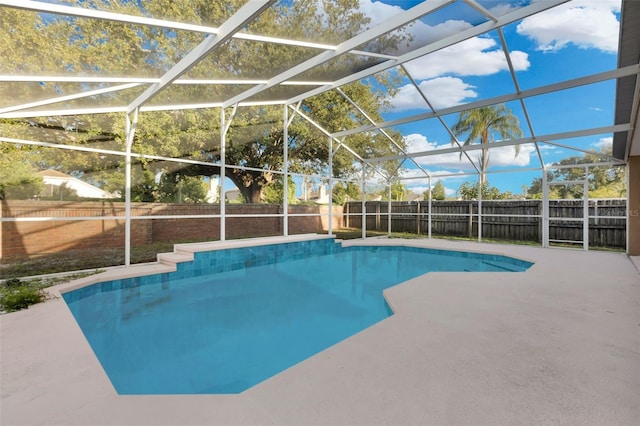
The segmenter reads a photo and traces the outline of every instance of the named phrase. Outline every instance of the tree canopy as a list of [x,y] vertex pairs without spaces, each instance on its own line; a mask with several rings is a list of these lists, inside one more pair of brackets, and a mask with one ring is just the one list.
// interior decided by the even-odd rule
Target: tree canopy
[[[589,198],[617,198],[626,196],[626,173],[624,167],[601,166],[589,166],[588,182]],[[572,156],[552,164],[556,166],[568,166],[575,165],[580,167],[551,168],[547,173],[547,181],[573,181],[585,179],[585,165],[598,162],[601,156],[588,153],[584,155]],[[583,192],[582,185],[552,185],[550,189],[550,198],[562,199],[583,198]],[[542,198],[542,178],[535,178],[532,182],[527,192],[529,198]],[[601,154],[606,155],[606,150]]]
[[[502,192],[496,187],[490,185],[486,181],[480,185],[482,185],[481,195],[483,200],[513,199],[514,195],[509,191]],[[481,183],[467,181],[462,184],[458,190],[458,196],[463,200],[473,200],[478,199],[478,188]]]
[[34,197],[41,193],[44,187],[43,180],[36,172],[35,168],[28,162],[24,153],[6,144],[0,146],[0,200],[11,199],[29,199]]
[[[433,200],[445,200],[446,196],[445,188],[443,183],[439,179],[433,187],[431,191],[431,196]],[[429,189],[427,189],[423,194],[424,200],[428,200],[429,198]]]
[[[31,74],[43,73],[63,76],[70,71],[98,77],[125,75],[140,77],[160,77],[205,38],[204,34],[92,19],[44,15],[16,9],[3,8],[1,37],[18,37],[17,48],[0,47],[0,63],[20,68],[4,72]],[[135,160],[133,198],[142,201],[158,201],[166,199],[190,178],[220,175],[221,110],[214,108],[145,112],[140,114],[132,151],[146,157]],[[288,141],[283,140],[283,106],[239,107],[227,134],[225,164],[242,167],[229,168],[226,173],[248,202],[264,202],[264,187],[277,181],[284,166],[283,149],[288,144],[290,172],[325,173],[329,156],[329,139],[299,117],[294,117],[288,130]],[[340,41],[362,32],[371,22],[360,10],[358,0],[319,1],[281,2],[269,9],[247,28],[246,32],[306,40]],[[271,78],[265,71],[284,70],[320,53],[316,49],[231,39],[188,71],[184,79],[250,79]],[[124,151],[125,115],[113,114],[36,118],[18,122],[4,120],[0,125],[26,139]],[[68,2],[109,11],[137,15],[166,16],[173,20],[206,25],[217,25],[223,22],[245,2],[240,0],[213,2],[206,0],[119,0],[108,2],[75,0]],[[123,157],[56,149],[22,147],[29,155],[30,162],[38,169],[53,168],[77,177],[82,177],[109,191],[124,194]],[[330,132],[369,123],[339,92],[332,91],[305,100],[299,108]],[[221,101],[252,86],[181,84],[168,87],[149,102],[151,106]],[[391,75],[382,73],[369,81],[358,81],[342,87],[342,91],[353,100],[373,119],[382,121],[381,112],[394,92]],[[79,83],[34,83],[14,87],[10,85],[0,87],[0,96],[18,96],[25,99],[45,99],[79,92]],[[131,102],[147,87],[137,86],[123,91],[65,102],[64,107],[95,107]],[[362,135],[349,136],[344,143],[363,157],[393,154],[383,135]],[[339,74],[375,59],[345,56],[299,78],[322,81],[324,76]],[[359,172],[352,155],[345,148],[336,150],[333,160],[334,177],[349,177]],[[286,99],[311,87],[277,86],[248,100]],[[377,39],[377,44],[395,45],[404,38],[400,33]],[[397,160],[380,165],[391,174],[397,167]],[[153,158],[158,156],[188,160],[192,163],[179,163]],[[96,88],[107,88],[111,84],[85,83]],[[388,131],[400,145],[404,143],[399,135]],[[159,173],[163,175],[163,182],[155,182]],[[225,115],[232,116],[232,108]]]

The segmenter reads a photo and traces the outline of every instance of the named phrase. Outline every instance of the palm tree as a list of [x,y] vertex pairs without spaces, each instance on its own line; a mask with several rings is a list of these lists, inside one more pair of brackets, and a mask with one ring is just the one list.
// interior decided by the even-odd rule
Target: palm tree
[[[522,137],[522,132],[519,125],[519,121],[503,103],[498,105],[482,107],[461,112],[458,121],[452,128],[453,134],[458,137],[464,134],[468,134],[464,144],[465,146],[473,144],[477,141],[482,144],[487,144],[495,141],[494,135],[498,134],[501,140],[513,139]],[[481,172],[480,184],[484,185],[486,178],[485,173],[489,163],[489,152],[488,148],[483,148],[479,157]],[[519,155],[520,145],[514,145],[515,149],[515,156]],[[452,144],[456,142],[452,138]]]

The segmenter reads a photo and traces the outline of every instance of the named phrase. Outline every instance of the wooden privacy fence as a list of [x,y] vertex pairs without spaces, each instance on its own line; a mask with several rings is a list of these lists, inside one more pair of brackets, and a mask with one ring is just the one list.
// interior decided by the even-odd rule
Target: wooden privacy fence
[[[482,237],[490,239],[531,241],[542,243],[542,200],[484,200],[482,204]],[[626,200],[622,199],[589,200],[589,245],[604,247],[626,248]],[[478,236],[478,201],[431,201],[431,234],[469,237],[474,238]],[[550,200],[549,211],[550,223],[549,234],[550,240],[582,241],[582,200]],[[429,206],[427,200],[417,202],[391,202],[391,231],[421,234],[428,235],[429,225]],[[366,229],[386,232],[388,228],[388,201],[366,202]],[[344,222],[346,227],[362,228],[362,202],[350,202],[344,205]],[[553,221],[554,218],[575,218],[577,221]]]

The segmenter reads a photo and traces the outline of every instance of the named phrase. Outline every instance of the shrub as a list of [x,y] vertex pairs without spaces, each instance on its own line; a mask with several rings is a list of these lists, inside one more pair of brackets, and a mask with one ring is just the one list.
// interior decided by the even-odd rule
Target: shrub
[[43,302],[47,297],[46,293],[41,289],[33,288],[26,286],[22,286],[6,292],[0,297],[0,309],[1,309],[7,312],[12,312],[27,308],[31,305]]
[[12,278],[5,281],[4,282],[4,286],[9,288],[13,288],[18,287],[22,284],[21,280],[17,278]]

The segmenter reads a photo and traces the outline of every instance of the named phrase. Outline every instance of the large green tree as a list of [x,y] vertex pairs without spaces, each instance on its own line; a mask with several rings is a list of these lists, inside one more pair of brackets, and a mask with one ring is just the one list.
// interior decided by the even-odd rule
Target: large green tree
[[[446,196],[445,188],[444,185],[441,180],[440,180],[436,182],[431,191],[431,196],[433,200],[445,200]],[[423,198],[425,201],[429,199],[429,189],[426,189],[423,194]]]
[[[282,203],[284,199],[284,178],[281,176],[263,188],[264,200],[266,203],[277,204]],[[296,204],[296,185],[291,176],[289,176],[287,186],[287,195],[289,204]]]
[[334,182],[332,198],[334,204],[338,205],[342,205],[349,201],[360,200],[362,199],[362,192],[360,186],[352,182],[345,182],[337,181],[339,182]]
[[[0,64],[19,64],[21,73],[65,75],[81,73],[94,76],[160,77],[204,39],[204,34],[83,18],[42,16],[32,12],[3,8],[1,38],[12,41],[0,46]],[[324,174],[329,156],[328,139],[300,118],[294,118],[284,142],[282,106],[240,107],[232,120],[227,137],[225,164],[244,167],[227,169],[227,174],[248,202],[263,202],[263,188],[275,181],[275,170],[282,170],[284,144],[289,148],[289,171]],[[134,195],[141,200],[156,200],[158,192],[150,189],[150,177],[161,173],[177,187],[189,177],[220,175],[220,110],[216,108],[145,112],[140,114],[133,150],[148,157],[134,162]],[[277,3],[246,28],[246,32],[293,39],[338,43],[362,32],[371,22],[360,10],[358,0],[302,0]],[[231,39],[184,74],[183,79],[266,79],[320,53],[317,49]],[[36,118],[20,123],[21,136],[34,140],[119,150],[124,150],[124,114]],[[101,1],[72,0],[68,3],[127,14],[160,17],[197,24],[218,26],[240,8],[244,1],[177,0]],[[110,191],[124,194],[123,158],[96,153],[39,148],[33,158],[38,168],[55,168],[90,181]],[[327,92],[304,101],[299,108],[331,132],[369,123],[338,92]],[[246,85],[208,85],[182,84],[169,86],[150,101],[153,106],[221,101],[250,87]],[[391,74],[380,74],[373,80],[354,82],[342,88],[372,119],[382,121],[381,112],[394,92]],[[33,83],[0,88],[0,95],[26,100],[51,98],[90,89],[106,88],[109,84]],[[325,81],[349,70],[367,66],[378,59],[344,55],[320,68],[301,75],[299,79]],[[130,102],[145,90],[145,85],[122,91],[64,103],[64,107],[99,107]],[[343,142],[364,157],[395,153],[381,135],[353,135]],[[333,158],[334,177],[351,177],[358,171],[349,152],[339,148]],[[248,100],[287,99],[312,87],[277,86]],[[376,49],[402,42],[403,34],[395,34],[375,40]],[[149,156],[158,156],[199,161],[199,165],[162,161]],[[388,172],[396,171],[397,161],[380,165]]]
[[[481,195],[483,200],[488,200],[511,199],[515,198],[513,194],[509,191],[502,192],[496,187],[492,186],[487,182],[482,183],[482,191]],[[478,191],[479,183],[467,181],[460,185],[457,193],[461,200],[473,200],[478,199]]]
[[[616,167],[604,166],[590,166],[588,170],[588,195],[592,198],[616,198],[626,196],[626,175],[625,168],[621,166]],[[552,181],[579,181],[585,178],[585,165],[598,162],[604,159],[602,155],[588,153],[583,155],[570,156],[552,164],[559,166],[567,166],[576,165],[576,167],[551,168],[547,173],[547,180]],[[582,185],[550,185],[550,198],[583,198],[583,190]],[[542,198],[542,178],[534,178],[528,190],[528,198]],[[603,150],[603,155],[610,155],[610,150]]]
[[[457,121],[452,128],[453,134],[457,137],[467,135],[463,143],[466,146],[476,143],[488,144],[496,141],[496,136],[501,140],[506,140],[519,138],[523,135],[519,125],[519,121],[503,103],[497,105],[482,107],[461,112]],[[486,181],[486,173],[489,163],[489,148],[482,148],[479,160],[481,174],[480,181],[483,186]],[[519,153],[519,145],[514,145],[516,157]],[[455,143],[454,139],[451,144]]]
[[43,191],[44,185],[42,177],[37,174],[35,169],[27,160],[25,153],[9,144],[0,144],[0,200],[21,199],[29,199],[39,195]]

